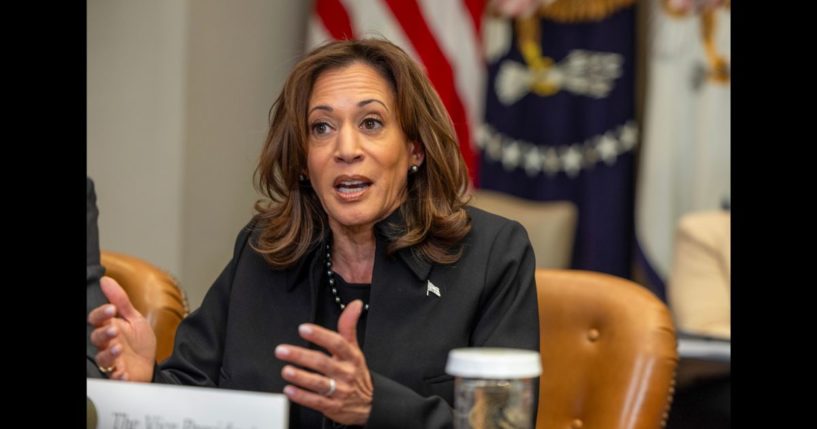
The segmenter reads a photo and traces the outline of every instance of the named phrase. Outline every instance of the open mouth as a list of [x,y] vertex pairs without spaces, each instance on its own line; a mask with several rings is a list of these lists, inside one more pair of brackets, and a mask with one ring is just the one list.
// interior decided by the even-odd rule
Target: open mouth
[[366,177],[360,176],[341,176],[334,181],[333,186],[340,196],[345,199],[352,199],[361,195],[372,186],[372,181]]
[[370,187],[372,183],[368,182],[359,180],[351,180],[347,181],[343,181],[335,185],[335,188],[338,192],[346,194],[357,193],[362,191]]

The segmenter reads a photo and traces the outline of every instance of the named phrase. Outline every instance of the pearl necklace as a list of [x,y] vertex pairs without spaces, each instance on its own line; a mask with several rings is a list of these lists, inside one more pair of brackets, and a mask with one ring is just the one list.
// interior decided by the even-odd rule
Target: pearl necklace
[[[331,244],[327,243],[326,246],[326,260],[325,265],[327,270],[326,272],[330,289],[335,301],[339,306],[342,312],[345,308],[346,304],[342,303],[337,291],[336,284],[334,277],[334,273],[331,268],[332,264],[331,259]],[[369,304],[365,303],[362,311],[369,311]]]

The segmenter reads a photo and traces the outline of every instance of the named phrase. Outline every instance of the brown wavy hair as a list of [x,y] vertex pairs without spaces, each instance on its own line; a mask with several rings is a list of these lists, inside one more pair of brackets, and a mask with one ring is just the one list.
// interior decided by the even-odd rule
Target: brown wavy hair
[[411,248],[416,255],[430,262],[445,264],[456,262],[461,256],[461,242],[471,228],[470,217],[464,209],[468,184],[467,168],[460,152],[450,117],[423,71],[401,48],[385,40],[365,39],[332,42],[319,47],[306,55],[294,68],[270,111],[271,124],[255,173],[256,186],[268,199],[255,203],[261,232],[253,247],[275,268],[286,268],[292,266],[321,241],[328,227],[327,216],[316,194],[307,181],[299,180],[305,172],[308,146],[308,104],[314,83],[322,73],[358,62],[372,66],[390,83],[394,92],[399,123],[408,139],[423,145],[425,152],[425,161],[416,173],[409,176],[406,199],[400,207],[404,225],[389,225],[387,254],[391,254],[403,248]]

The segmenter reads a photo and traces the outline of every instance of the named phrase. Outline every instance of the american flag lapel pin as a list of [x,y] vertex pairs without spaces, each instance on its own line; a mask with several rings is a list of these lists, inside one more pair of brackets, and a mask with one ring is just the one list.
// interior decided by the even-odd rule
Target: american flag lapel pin
[[441,297],[440,289],[436,286],[429,280],[427,282],[427,291],[426,295],[428,296],[430,292],[439,297]]

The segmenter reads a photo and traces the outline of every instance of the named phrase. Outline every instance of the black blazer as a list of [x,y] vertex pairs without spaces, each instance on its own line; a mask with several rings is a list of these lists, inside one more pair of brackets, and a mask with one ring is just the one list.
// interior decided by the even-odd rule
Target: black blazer
[[[454,265],[428,264],[405,249],[390,258],[385,255],[386,240],[383,232],[389,222],[399,222],[399,210],[376,226],[377,243],[363,351],[371,373],[374,387],[372,408],[367,428],[432,428],[452,426],[453,380],[444,370],[448,353],[453,348],[474,346],[511,347],[538,351],[539,338],[534,255],[525,230],[519,223],[473,208],[467,208],[472,220],[472,230],[465,239],[462,258]],[[298,324],[315,321],[317,288],[321,287],[321,255],[315,249],[295,267],[284,270],[271,269],[247,243],[257,234],[252,222],[238,234],[232,259],[206,295],[200,308],[188,316],[178,328],[173,355],[158,368],[153,381],[160,382],[281,393],[286,383],[280,375],[284,362],[274,357],[274,348],[281,343],[309,346],[298,335]],[[428,280],[439,288],[441,297],[426,292]]]

